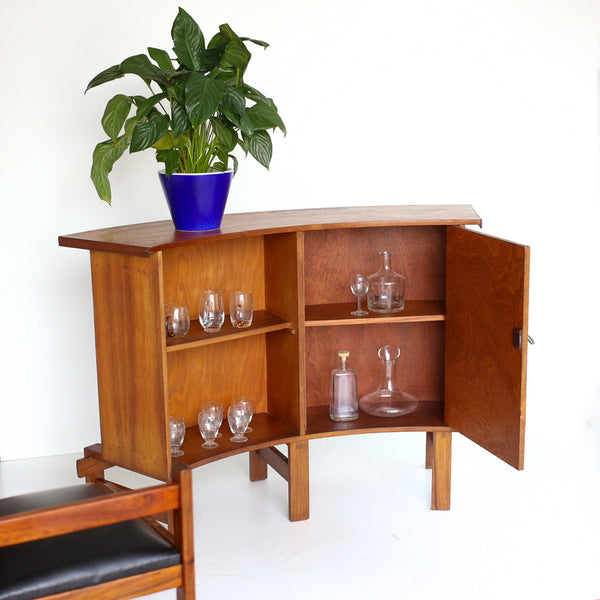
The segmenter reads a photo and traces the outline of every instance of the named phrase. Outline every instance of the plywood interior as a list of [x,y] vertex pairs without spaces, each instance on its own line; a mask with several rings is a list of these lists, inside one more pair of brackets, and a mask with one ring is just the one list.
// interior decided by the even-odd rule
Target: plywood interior
[[266,363],[265,334],[243,338],[223,344],[215,344],[168,354],[169,414],[185,417],[188,427],[197,424],[197,415],[203,403],[209,401],[222,402],[226,407],[231,404],[236,396],[252,396],[255,403],[255,412],[265,412],[267,408],[266,383]]
[[444,322],[427,323],[378,324],[367,327],[337,326],[306,328],[307,360],[307,406],[329,404],[330,371],[337,366],[337,350],[348,350],[350,354],[348,365],[357,371],[359,397],[377,389],[380,385],[383,377],[383,365],[377,355],[379,348],[386,344],[394,344],[401,348],[401,355],[397,362],[397,383],[401,389],[416,396],[422,401],[442,401],[444,392]]
[[222,291],[225,304],[225,311],[229,313],[229,296],[232,290],[246,290],[252,292],[255,310],[265,309],[264,245],[262,236],[235,239],[229,239],[193,246],[173,248],[163,253],[164,294],[166,303],[186,303],[192,319],[198,318],[200,294],[202,290],[215,289]]
[[445,227],[435,226],[400,226],[395,227],[384,227],[313,231],[305,232],[305,301],[307,305],[346,302],[356,300],[350,290],[350,277],[354,272],[369,275],[378,271],[381,267],[380,251],[393,251],[392,269],[406,278],[406,300],[442,300],[445,294]]

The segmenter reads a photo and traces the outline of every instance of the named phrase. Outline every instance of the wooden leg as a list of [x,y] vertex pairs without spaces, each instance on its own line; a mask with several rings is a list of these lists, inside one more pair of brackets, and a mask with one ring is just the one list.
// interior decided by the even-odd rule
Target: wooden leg
[[425,465],[425,469],[433,469],[433,432],[426,432],[426,442]]
[[250,481],[259,481],[267,479],[268,473],[268,464],[260,455],[258,451],[250,451],[249,454],[249,475]]
[[289,476],[288,484],[289,510],[289,517],[290,521],[299,521],[309,519],[309,455],[308,440],[288,444]]
[[432,487],[431,506],[432,510],[450,510],[451,480],[451,432],[434,432],[432,438],[433,454],[432,469]]

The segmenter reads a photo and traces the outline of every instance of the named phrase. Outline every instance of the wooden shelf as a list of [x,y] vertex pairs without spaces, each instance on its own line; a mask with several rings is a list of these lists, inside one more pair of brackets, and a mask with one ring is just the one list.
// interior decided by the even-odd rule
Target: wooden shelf
[[268,413],[254,414],[251,424],[253,431],[247,434],[248,442],[239,443],[230,441],[231,433],[225,418],[220,429],[222,437],[217,439],[218,447],[213,449],[201,448],[204,441],[197,426],[187,428],[183,446],[184,456],[174,458],[173,462],[183,462],[195,467],[238,454],[278,444],[282,444],[298,439],[298,433]]
[[309,407],[307,411],[307,436],[313,438],[362,433],[401,431],[417,431],[421,432],[448,431],[453,431],[444,421],[444,402],[428,401],[420,403],[416,411],[407,415],[392,418],[371,416],[360,411],[358,419],[354,421],[340,422],[331,421],[329,417],[329,406],[324,406]]
[[[445,320],[445,301],[431,301],[413,300],[406,302],[404,310],[396,313],[376,313],[370,312],[367,316],[356,317],[349,314],[358,307],[356,303],[325,304],[305,306],[305,327],[312,327],[348,325],[364,325],[376,323],[428,322]],[[364,303],[366,310],[366,299]]]
[[255,311],[253,321],[250,327],[242,329],[232,327],[228,314],[220,331],[215,333],[205,333],[197,318],[191,324],[189,333],[185,337],[167,338],[167,352],[179,351],[207,345],[275,331],[287,329],[291,327],[291,323],[267,311]]

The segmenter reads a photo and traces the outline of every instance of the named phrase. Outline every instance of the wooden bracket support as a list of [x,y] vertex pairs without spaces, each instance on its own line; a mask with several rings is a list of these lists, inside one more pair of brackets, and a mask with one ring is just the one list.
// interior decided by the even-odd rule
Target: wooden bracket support
[[98,478],[104,478],[104,471],[115,465],[100,458],[101,454],[101,446],[98,444],[95,445],[84,448],[84,458],[78,459],[76,463],[77,473],[78,477],[85,477],[87,482],[92,482]]

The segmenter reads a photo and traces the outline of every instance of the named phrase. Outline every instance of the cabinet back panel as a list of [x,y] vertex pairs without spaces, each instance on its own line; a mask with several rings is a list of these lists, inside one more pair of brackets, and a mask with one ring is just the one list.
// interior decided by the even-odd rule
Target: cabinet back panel
[[267,408],[266,385],[266,344],[264,334],[231,341],[226,344],[212,344],[207,346],[168,354],[169,411],[171,415],[184,416],[187,426],[196,425],[198,412],[203,402],[211,400],[222,402],[227,408],[236,396],[253,396],[256,412],[265,412]]
[[264,254],[263,237],[257,236],[247,238],[223,240],[168,250],[163,253],[164,286],[165,303],[178,302],[186,303],[192,319],[198,318],[200,291],[208,289],[222,290],[225,303],[225,312],[229,312],[229,296],[231,291],[240,289],[252,291],[255,310],[265,309],[264,266]]
[[406,299],[442,300],[445,294],[445,226],[415,226],[313,231],[305,232],[305,301],[307,305],[355,301],[350,289],[350,277],[354,272],[369,275],[378,271],[382,263],[378,253],[385,250],[393,252],[392,269],[407,278]]
[[397,383],[402,390],[412,394],[422,401],[442,401],[444,394],[444,323],[423,323],[386,324],[356,327],[350,326],[311,327],[306,330],[307,357],[306,362],[307,384],[307,406],[329,404],[330,371],[337,366],[337,351],[342,350],[350,351],[349,364],[357,373],[359,398],[379,387],[383,379],[383,364],[377,355],[379,348],[386,344],[394,344],[401,348],[401,354],[397,362]]

